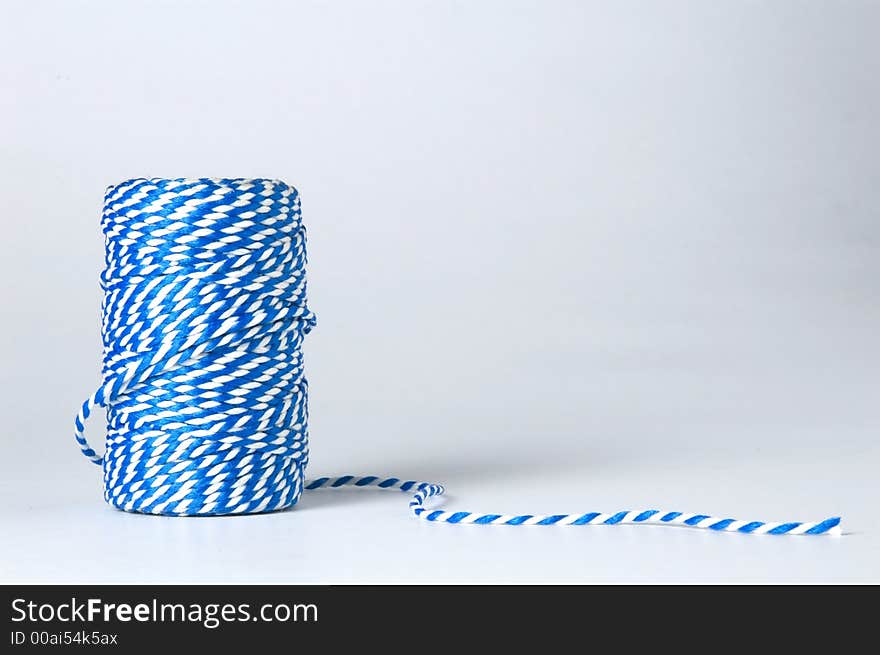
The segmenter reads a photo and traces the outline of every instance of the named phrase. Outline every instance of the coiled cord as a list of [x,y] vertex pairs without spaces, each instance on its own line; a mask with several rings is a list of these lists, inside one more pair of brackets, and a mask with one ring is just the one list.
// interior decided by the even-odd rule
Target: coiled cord
[[[518,525],[662,524],[755,534],[839,534],[839,517],[813,522],[770,523],[655,510],[569,515],[511,515],[429,510],[425,501],[443,493],[442,485],[374,476],[303,479],[308,460],[308,408],[301,345],[316,321],[306,304],[306,235],[297,191],[281,181],[265,179],[153,179],[135,178],[107,188],[101,222],[106,244],[105,268],[101,276],[103,357],[102,384],[83,404],[75,420],[75,437],[84,455],[103,467],[105,500],[121,510],[172,515],[214,515],[264,512],[294,506],[303,491],[350,486],[395,489],[413,494],[409,507],[415,516],[433,522]],[[97,455],[84,436],[85,422],[96,407],[106,408],[108,426],[104,455]]]

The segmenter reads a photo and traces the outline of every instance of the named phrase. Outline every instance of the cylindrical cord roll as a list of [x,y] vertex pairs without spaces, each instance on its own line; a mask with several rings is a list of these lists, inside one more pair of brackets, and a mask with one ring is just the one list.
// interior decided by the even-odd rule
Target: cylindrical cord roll
[[[76,421],[77,439],[87,456],[103,464],[105,499],[116,507],[135,512],[183,515],[251,513],[274,510],[295,505],[302,491],[303,473],[308,458],[307,391],[300,346],[316,320],[306,306],[306,237],[297,190],[280,181],[267,179],[133,179],[107,188],[101,222],[106,244],[102,322],[104,353],[102,385],[84,405]],[[94,406],[107,407],[108,433],[103,457],[96,456],[83,437],[84,422]]]

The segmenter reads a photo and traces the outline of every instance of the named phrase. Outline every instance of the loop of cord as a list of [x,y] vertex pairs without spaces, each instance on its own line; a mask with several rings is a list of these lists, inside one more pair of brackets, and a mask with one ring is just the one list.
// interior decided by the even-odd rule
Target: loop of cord
[[[351,486],[393,489],[411,493],[410,510],[418,518],[432,522],[487,525],[671,525],[750,534],[840,534],[838,516],[815,522],[763,522],[657,510],[540,515],[514,515],[428,509],[425,502],[444,493],[442,485],[374,476],[303,479],[308,460],[308,391],[300,345],[316,322],[306,303],[306,238],[297,191],[282,181],[266,179],[218,178],[183,179],[135,178],[107,188],[101,222],[106,248],[101,325],[104,350],[101,385],[83,404],[75,420],[75,437],[85,457],[103,467],[105,500],[125,511],[179,516],[257,513],[294,506],[303,491]],[[84,437],[85,423],[95,408],[105,408],[108,426],[104,454],[99,456]]]

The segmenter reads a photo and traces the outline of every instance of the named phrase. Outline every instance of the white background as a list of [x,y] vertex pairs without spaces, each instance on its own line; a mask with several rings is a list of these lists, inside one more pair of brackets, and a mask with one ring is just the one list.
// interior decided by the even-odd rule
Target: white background
[[[1,283],[0,582],[880,582],[878,336],[880,325],[880,74],[880,2],[832,2],[125,2],[3,2],[0,23],[0,277]],[[843,514],[843,538],[775,538],[653,527],[515,528],[423,524],[408,516],[406,495],[363,491],[306,495],[294,511],[250,517],[185,519],[132,515],[113,510],[101,500],[100,470],[80,456],[71,435],[76,406],[99,384],[99,274],[103,259],[98,217],[104,186],[132,176],[263,176],[283,178],[299,188],[310,237],[310,300],[320,322],[305,346],[311,389],[312,474],[389,474],[446,483],[451,495],[445,507],[513,513],[611,511],[654,507],[762,520],[810,520]],[[100,443],[102,424],[95,420],[88,435]]]

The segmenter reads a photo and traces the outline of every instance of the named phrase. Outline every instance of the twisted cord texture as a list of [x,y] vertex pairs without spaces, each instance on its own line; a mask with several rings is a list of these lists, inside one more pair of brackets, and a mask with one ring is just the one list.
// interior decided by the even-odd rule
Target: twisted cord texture
[[[103,357],[102,384],[83,404],[75,420],[75,437],[84,455],[103,468],[105,500],[126,511],[173,515],[212,515],[271,511],[295,505],[304,489],[374,487],[411,492],[410,510],[416,517],[432,522],[519,525],[578,525],[661,524],[754,534],[839,534],[839,517],[816,522],[769,523],[656,510],[544,515],[505,515],[428,509],[426,501],[444,492],[442,485],[375,476],[320,478],[303,482],[308,458],[308,408],[301,345],[316,320],[306,305],[306,238],[297,191],[281,181],[265,179],[136,179],[111,186],[106,191],[101,223],[106,245],[105,268],[101,276]],[[103,455],[98,455],[85,438],[85,422],[96,408],[106,409],[108,427]]]
[[[315,322],[306,305],[305,236],[297,191],[274,180],[214,179],[134,179],[107,189],[101,222],[106,244],[106,260],[101,282],[103,290],[102,329],[104,356],[101,386],[83,405],[75,421],[75,435],[86,457],[103,466],[105,499],[123,510],[161,514],[220,514],[267,511],[294,505],[301,492],[303,470],[308,458],[307,383],[303,375],[301,342]],[[84,438],[84,423],[95,407],[106,407],[108,427],[105,452],[99,457]]]

